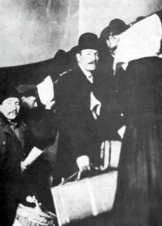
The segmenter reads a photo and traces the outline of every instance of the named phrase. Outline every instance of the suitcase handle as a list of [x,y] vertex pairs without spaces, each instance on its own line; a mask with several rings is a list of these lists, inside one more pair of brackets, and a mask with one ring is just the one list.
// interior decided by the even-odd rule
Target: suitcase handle
[[[82,173],[83,171],[80,170],[76,172],[67,178],[66,179],[62,178],[61,185],[65,185],[68,181],[69,182],[74,178],[76,178],[75,181],[79,181],[81,179]],[[103,170],[101,170],[97,167],[94,167],[91,163],[91,170],[93,170],[103,172]]]
[[62,178],[61,186],[62,185],[63,185],[70,181],[72,181],[70,180],[76,177],[75,181],[79,180],[80,178],[80,176],[78,180],[78,175],[82,176],[81,175],[80,171],[78,171],[76,172],[67,178],[66,179]]

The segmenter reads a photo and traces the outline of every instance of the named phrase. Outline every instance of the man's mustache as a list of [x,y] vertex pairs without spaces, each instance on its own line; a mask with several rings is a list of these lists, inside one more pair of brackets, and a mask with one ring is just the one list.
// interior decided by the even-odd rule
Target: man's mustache
[[17,110],[13,110],[15,111],[10,111],[9,114],[17,114]]
[[96,64],[98,62],[96,61],[92,61],[94,62],[90,62],[87,64]]

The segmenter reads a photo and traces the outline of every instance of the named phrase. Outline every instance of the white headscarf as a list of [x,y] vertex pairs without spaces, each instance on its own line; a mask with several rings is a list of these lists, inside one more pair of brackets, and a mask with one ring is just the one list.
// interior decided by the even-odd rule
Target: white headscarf
[[162,25],[160,19],[157,14],[153,14],[153,15],[146,18],[141,21],[138,22],[131,27],[126,31],[122,35],[117,48],[114,61],[114,65],[113,66],[115,72],[117,68],[119,64],[119,63],[123,63],[123,66],[127,66],[130,61],[146,57],[153,56],[158,56],[159,50],[160,52],[162,33]]

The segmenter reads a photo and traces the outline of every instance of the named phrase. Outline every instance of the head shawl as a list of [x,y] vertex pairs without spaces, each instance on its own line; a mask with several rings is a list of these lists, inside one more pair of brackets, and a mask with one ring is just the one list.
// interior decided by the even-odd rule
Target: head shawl
[[130,61],[146,57],[157,56],[158,56],[161,47],[162,29],[162,25],[160,19],[157,14],[153,14],[153,15],[146,18],[141,21],[138,22],[128,29],[122,36],[119,42],[116,52],[115,57],[114,63],[113,67],[115,72],[118,67],[118,65],[122,65],[123,64],[127,65]]

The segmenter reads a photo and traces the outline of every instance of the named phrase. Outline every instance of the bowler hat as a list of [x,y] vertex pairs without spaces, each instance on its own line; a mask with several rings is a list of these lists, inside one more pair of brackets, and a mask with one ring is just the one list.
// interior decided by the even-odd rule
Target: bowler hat
[[98,50],[99,48],[99,40],[96,34],[88,32],[83,34],[82,34],[79,39],[78,46],[78,50],[80,51],[86,49],[91,49]]
[[112,19],[114,20],[110,21],[109,25],[110,33],[112,33],[112,35],[118,35],[122,33],[123,32],[128,29],[129,25],[126,25],[124,21],[120,19],[116,18],[117,19]]
[[118,35],[125,31],[129,28],[129,25],[126,25],[124,21],[120,19],[116,18],[116,19],[111,20],[108,26],[103,29],[100,35],[100,38],[104,40],[107,40],[111,34],[113,36]]

